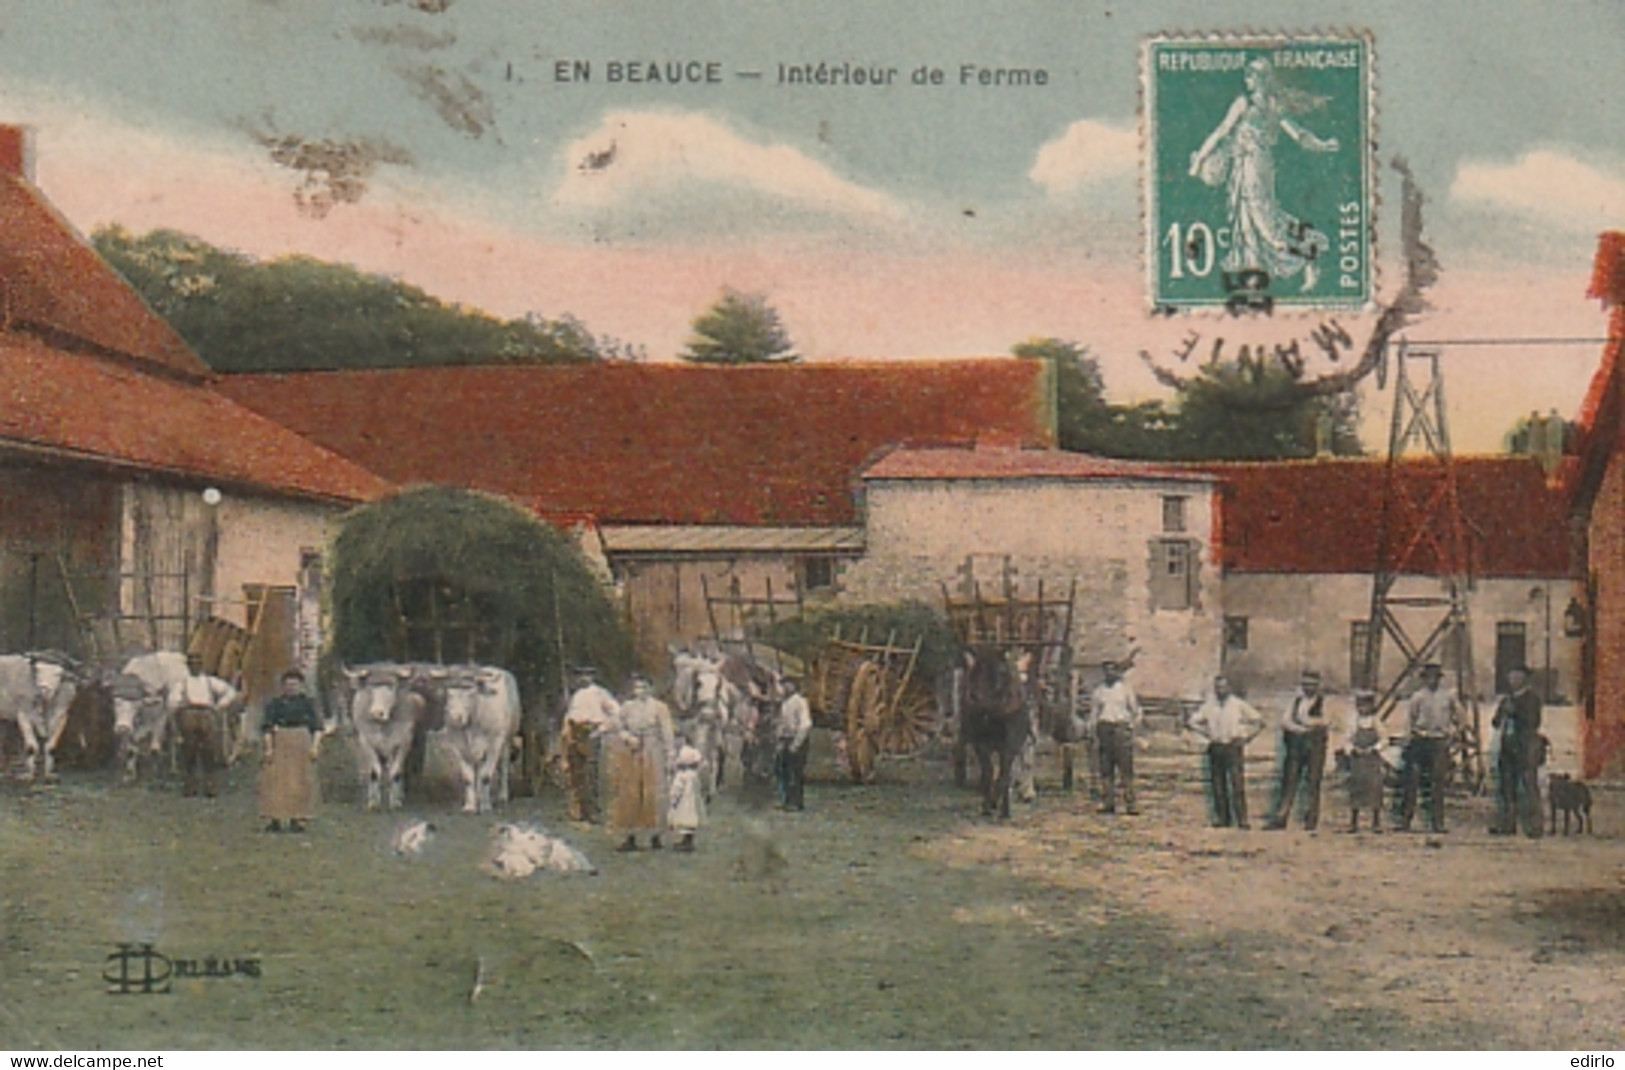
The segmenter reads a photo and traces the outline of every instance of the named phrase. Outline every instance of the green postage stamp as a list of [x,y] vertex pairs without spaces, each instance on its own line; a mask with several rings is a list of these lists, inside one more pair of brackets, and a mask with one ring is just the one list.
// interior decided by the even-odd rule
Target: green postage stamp
[[1229,38],[1159,36],[1146,42],[1144,56],[1146,135],[1146,256],[1148,295],[1154,309],[1218,308],[1230,310],[1362,308],[1373,300],[1372,53],[1370,39],[1362,35],[1307,34]]

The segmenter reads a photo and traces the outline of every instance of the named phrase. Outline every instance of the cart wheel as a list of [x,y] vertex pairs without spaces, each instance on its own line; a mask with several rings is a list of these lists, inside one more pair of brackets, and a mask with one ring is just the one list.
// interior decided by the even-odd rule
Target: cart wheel
[[881,668],[870,661],[858,667],[849,688],[846,716],[846,731],[849,762],[854,783],[872,782],[878,750],[883,691],[883,676]]
[[903,755],[915,753],[937,734],[940,726],[934,696],[926,689],[911,686],[899,698],[880,729],[878,743],[880,752],[891,755]]

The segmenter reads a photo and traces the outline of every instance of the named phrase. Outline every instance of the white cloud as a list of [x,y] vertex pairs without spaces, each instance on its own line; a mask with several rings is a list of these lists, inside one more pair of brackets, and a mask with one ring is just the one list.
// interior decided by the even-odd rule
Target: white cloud
[[1040,147],[1028,177],[1052,196],[1066,195],[1086,186],[1134,171],[1138,162],[1139,140],[1136,129],[1090,120],[1080,120],[1073,123],[1059,136]]
[[1577,230],[1590,230],[1625,224],[1625,178],[1582,162],[1558,151],[1539,150],[1525,153],[1511,163],[1465,160],[1459,165],[1448,195],[1452,201],[1511,211]]
[[619,112],[608,114],[595,130],[563,148],[565,174],[554,195],[555,204],[569,208],[602,208],[697,186],[750,192],[775,198],[799,208],[831,214],[897,218],[905,214],[903,204],[889,196],[850,181],[793,146],[754,141],[706,114],[674,112]]

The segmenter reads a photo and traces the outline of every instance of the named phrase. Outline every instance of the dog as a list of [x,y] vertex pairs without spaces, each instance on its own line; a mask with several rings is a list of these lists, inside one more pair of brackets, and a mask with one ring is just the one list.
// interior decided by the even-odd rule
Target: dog
[[1592,831],[1591,814],[1592,796],[1586,783],[1573,779],[1567,774],[1552,774],[1549,781],[1550,833],[1556,835],[1557,815],[1561,809],[1563,816],[1563,833],[1569,835],[1571,814],[1575,817],[1578,827],[1577,831],[1583,834]]

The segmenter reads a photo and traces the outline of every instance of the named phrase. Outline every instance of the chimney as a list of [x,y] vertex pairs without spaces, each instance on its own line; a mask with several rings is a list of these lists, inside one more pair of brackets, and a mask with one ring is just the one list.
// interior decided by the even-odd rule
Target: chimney
[[28,127],[15,125],[0,125],[0,172],[22,178],[30,183],[34,182],[34,162],[32,130]]

